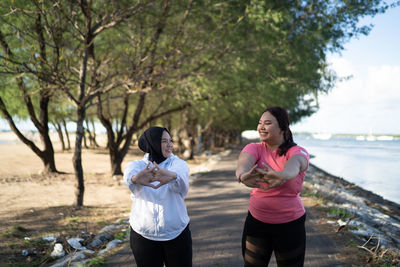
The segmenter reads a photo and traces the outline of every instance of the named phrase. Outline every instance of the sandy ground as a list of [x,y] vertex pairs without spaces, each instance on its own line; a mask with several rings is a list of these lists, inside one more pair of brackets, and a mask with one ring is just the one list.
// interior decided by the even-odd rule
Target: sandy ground
[[[0,144],[0,182],[2,185],[0,188],[0,221],[3,216],[11,211],[21,210],[31,208],[41,208],[60,205],[71,205],[74,200],[75,181],[72,161],[73,151],[63,152],[58,148],[56,143],[55,152],[56,166],[58,170],[68,174],[55,177],[44,177],[40,174],[43,168],[43,164],[39,157],[24,144],[18,143],[16,144]],[[84,205],[98,205],[100,200],[101,204],[121,204],[130,200],[126,198],[128,193],[127,189],[110,176],[110,165],[109,157],[106,150],[102,149],[95,150],[85,150],[81,157],[85,175],[85,188]],[[122,167],[124,167],[126,162],[139,158],[139,155],[129,154],[126,157]],[[97,183],[100,178],[103,182],[99,184]]]

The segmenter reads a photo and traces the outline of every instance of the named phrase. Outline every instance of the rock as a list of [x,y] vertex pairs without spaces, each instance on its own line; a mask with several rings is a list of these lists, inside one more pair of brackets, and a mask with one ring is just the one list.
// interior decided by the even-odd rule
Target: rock
[[109,225],[103,228],[99,231],[99,235],[101,233],[109,233],[116,229],[118,229],[122,226],[118,225]]
[[99,255],[101,255],[114,248],[119,244],[124,242],[122,240],[118,240],[116,239],[111,241],[107,244],[107,245],[105,249],[99,251],[98,254]]
[[[365,190],[338,177],[329,174],[311,164],[304,183],[304,187],[314,192],[318,192],[318,195],[323,196],[326,202],[323,206],[344,209],[352,215],[353,219],[347,224],[351,226],[350,232],[366,240],[371,237],[378,238],[382,247],[384,246],[389,248],[400,249],[400,205],[390,201],[386,200],[379,196],[369,191]],[[332,217],[328,213],[328,218]]]
[[65,257],[58,260],[52,265],[49,267],[59,267],[70,266],[71,262],[82,259],[86,258],[86,256],[84,252],[83,251],[79,251],[79,252],[69,254]]
[[96,248],[100,246],[106,242],[111,240],[113,239],[112,235],[111,235],[107,233],[103,233],[94,237],[94,238],[87,247],[92,248],[90,249]]

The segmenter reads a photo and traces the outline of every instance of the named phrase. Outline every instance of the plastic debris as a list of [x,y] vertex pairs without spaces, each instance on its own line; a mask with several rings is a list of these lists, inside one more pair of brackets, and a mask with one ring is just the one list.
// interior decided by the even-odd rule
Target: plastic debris
[[52,236],[46,236],[48,237],[43,237],[42,240],[49,242],[55,241],[56,239],[56,237]]
[[26,256],[24,257],[32,255],[37,255],[37,251],[34,247],[33,249],[29,249],[29,250],[26,249],[22,250],[22,256]]
[[68,244],[72,247],[77,250],[86,250],[87,248],[83,246],[81,246],[83,245],[79,242],[85,240],[81,238],[71,238],[67,240]]
[[65,256],[65,252],[61,243],[56,243],[54,246],[54,248],[52,252],[51,253],[51,257],[58,258]]

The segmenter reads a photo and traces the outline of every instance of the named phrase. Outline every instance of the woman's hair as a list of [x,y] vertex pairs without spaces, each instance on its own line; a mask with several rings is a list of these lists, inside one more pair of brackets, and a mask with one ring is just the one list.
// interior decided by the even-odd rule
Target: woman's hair
[[269,107],[262,113],[268,112],[274,116],[277,120],[280,128],[284,133],[284,142],[279,146],[279,150],[278,153],[280,156],[285,155],[290,148],[296,145],[293,140],[293,136],[289,126],[290,121],[289,120],[289,116],[287,112],[284,108],[277,106],[271,106],[273,107]]

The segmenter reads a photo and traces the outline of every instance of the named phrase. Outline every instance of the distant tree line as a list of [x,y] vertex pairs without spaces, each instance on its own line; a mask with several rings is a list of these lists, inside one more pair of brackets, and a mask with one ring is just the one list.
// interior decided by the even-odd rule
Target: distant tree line
[[[206,150],[212,146],[226,146],[236,141],[241,131],[255,128],[260,113],[267,105],[278,105],[288,108],[293,123],[316,112],[318,108],[318,94],[329,92],[338,78],[329,68],[326,58],[327,52],[339,52],[350,38],[370,32],[371,25],[358,25],[359,18],[385,12],[390,6],[385,2],[373,0],[359,1],[292,1],[238,0],[221,1],[215,0],[95,0],[8,0],[0,2],[0,116],[7,120],[11,129],[43,162],[45,172],[58,172],[55,162],[53,145],[49,133],[49,125],[53,125],[59,135],[63,149],[71,149],[66,125],[70,122],[76,123],[73,163],[77,184],[75,206],[83,206],[84,174],[82,166],[82,147],[86,146],[97,147],[94,122],[100,122],[106,130],[112,174],[122,174],[121,164],[137,134],[146,127],[158,124],[173,129],[179,152],[191,158],[199,147]],[[30,119],[41,137],[41,145],[31,140],[16,126],[15,119]]]

